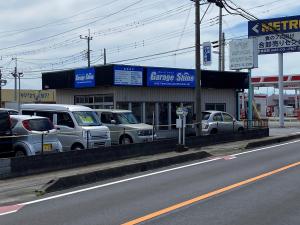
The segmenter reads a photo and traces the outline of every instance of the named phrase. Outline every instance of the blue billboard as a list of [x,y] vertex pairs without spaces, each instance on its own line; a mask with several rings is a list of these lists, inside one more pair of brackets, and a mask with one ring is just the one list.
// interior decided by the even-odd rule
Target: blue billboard
[[147,71],[147,86],[164,87],[177,87],[194,88],[195,86],[195,72],[194,70],[182,69],[178,69],[156,68],[148,68]]
[[95,87],[95,69],[93,68],[88,68],[84,69],[77,69],[75,70],[75,74],[74,87],[76,88],[80,88]]
[[123,66],[114,66],[114,85],[125,86],[142,86],[143,84],[143,67],[133,66],[125,66],[121,65]]
[[289,17],[284,17],[268,19],[261,20],[257,20],[249,21],[248,24],[248,35],[249,37],[265,35],[274,34],[300,32],[300,16],[291,16]]

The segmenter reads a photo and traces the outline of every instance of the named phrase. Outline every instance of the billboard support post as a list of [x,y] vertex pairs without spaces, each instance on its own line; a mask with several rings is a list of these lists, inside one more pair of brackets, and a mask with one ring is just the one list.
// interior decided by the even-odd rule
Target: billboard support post
[[251,80],[251,69],[249,69],[248,72],[249,80],[248,97],[248,115],[247,113],[248,117],[247,118],[249,122],[248,124],[248,128],[251,128],[252,127],[253,113],[252,107],[253,97],[253,88]]
[[279,86],[279,124],[282,129],[284,126],[284,108],[283,91],[283,53],[279,53],[278,55],[279,71],[278,88]]

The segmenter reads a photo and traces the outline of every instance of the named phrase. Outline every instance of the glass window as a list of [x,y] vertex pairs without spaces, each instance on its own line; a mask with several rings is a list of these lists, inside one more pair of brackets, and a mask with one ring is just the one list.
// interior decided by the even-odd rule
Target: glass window
[[100,126],[101,124],[98,118],[98,117],[95,112],[89,111],[79,111],[77,112],[73,112],[73,114],[79,126]]
[[34,111],[26,110],[22,110],[22,114],[25,115],[29,115],[33,116],[34,115]]
[[105,96],[104,98],[104,102],[113,102],[113,96]]
[[145,111],[146,121],[144,121],[148,124],[153,125],[153,112],[155,115],[155,103],[153,102],[147,102],[145,105]]
[[206,103],[205,106],[205,110],[215,110],[215,104],[210,103]]
[[127,113],[115,113],[113,114],[113,118],[116,118],[117,121],[115,121],[119,124],[135,124],[139,123],[138,119],[135,117],[133,113],[129,112]]
[[202,120],[208,120],[211,114],[212,113],[206,112],[202,112]]
[[38,111],[36,113],[37,116],[46,117],[49,119],[50,119],[51,122],[53,122],[53,112],[49,112],[45,111],[44,112]]
[[223,119],[221,113],[218,113],[213,116],[213,121],[215,121],[219,122],[223,121]]
[[113,120],[113,116],[112,113],[104,112],[103,112],[101,114],[101,121],[102,123],[111,124],[111,120]]
[[194,110],[193,106],[194,107],[193,103],[183,103],[183,107],[187,108],[188,112],[186,119],[186,123],[188,124],[192,124],[193,122],[193,114]]
[[232,116],[228,115],[230,114],[223,113],[223,118],[224,122],[232,122],[233,120]]
[[1,111],[0,114],[0,125],[1,123],[0,129],[1,133],[6,133],[4,132],[10,131],[10,127],[11,125],[9,120],[9,116],[8,112],[4,111]]
[[142,104],[139,102],[135,102],[133,103],[132,104],[132,112],[134,115],[138,120],[138,121],[142,121]]
[[118,102],[117,105],[117,109],[123,109],[128,110],[129,108],[129,103],[127,102]]
[[164,126],[166,125],[168,125],[168,103],[159,103],[159,125],[163,125],[163,126],[159,127],[159,129],[164,130],[168,129],[168,126]]
[[27,127],[25,124],[25,128],[26,127],[30,128],[30,130],[35,131],[46,131],[54,129],[54,127],[52,123],[49,119],[45,118],[41,118],[43,119],[35,119],[25,120],[24,119],[23,124],[24,122],[28,124]]
[[205,106],[205,110],[211,110],[222,111],[226,111],[226,104],[224,103],[206,103]]
[[95,103],[102,103],[103,101],[103,96],[95,96]]
[[73,128],[75,127],[73,121],[71,117],[68,113],[57,113],[57,125],[60,125],[69,127]]

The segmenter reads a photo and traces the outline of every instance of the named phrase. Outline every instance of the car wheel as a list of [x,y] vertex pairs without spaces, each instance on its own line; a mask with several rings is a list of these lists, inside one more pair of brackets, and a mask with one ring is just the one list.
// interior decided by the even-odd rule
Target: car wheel
[[15,153],[15,157],[25,157],[27,155],[25,151],[23,150],[16,150]]
[[238,129],[238,133],[243,133],[244,132],[244,128],[240,127]]
[[218,130],[214,128],[214,129],[211,130],[210,134],[213,135],[217,134],[218,132]]
[[123,136],[120,141],[120,144],[128,144],[133,143],[133,142],[130,136]]
[[85,148],[81,145],[77,144],[73,146],[72,146],[71,150],[82,150]]

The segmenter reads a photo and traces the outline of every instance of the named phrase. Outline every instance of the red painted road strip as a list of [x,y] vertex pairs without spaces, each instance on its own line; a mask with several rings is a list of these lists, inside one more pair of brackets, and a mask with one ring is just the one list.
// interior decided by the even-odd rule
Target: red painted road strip
[[23,206],[22,204],[18,204],[16,205],[4,206],[0,207],[0,215],[8,214],[11,213],[16,212],[22,208]]

